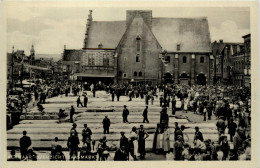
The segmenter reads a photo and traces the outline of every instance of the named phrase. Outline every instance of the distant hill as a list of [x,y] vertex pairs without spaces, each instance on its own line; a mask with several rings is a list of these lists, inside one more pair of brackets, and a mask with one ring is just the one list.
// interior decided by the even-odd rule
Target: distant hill
[[61,59],[62,58],[62,54],[38,54],[36,53],[35,57],[36,59],[43,58],[53,58],[53,61],[57,61]]

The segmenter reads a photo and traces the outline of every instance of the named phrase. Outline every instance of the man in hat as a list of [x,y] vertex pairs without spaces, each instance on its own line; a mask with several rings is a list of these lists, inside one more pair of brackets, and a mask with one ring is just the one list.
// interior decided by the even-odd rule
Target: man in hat
[[68,149],[69,147],[70,155],[70,160],[73,160],[73,155],[75,155],[75,160],[78,160],[78,145],[80,144],[78,136],[76,135],[74,131],[72,131],[70,137],[68,138],[67,145]]
[[149,123],[148,116],[147,117],[148,113],[148,107],[147,105],[143,112],[143,123],[147,122],[148,123]]
[[109,134],[110,120],[106,114],[105,118],[104,118],[102,123],[103,123],[104,134],[107,134],[105,133]]
[[129,111],[126,107],[128,106],[124,105],[123,113],[122,114],[124,124],[126,122],[128,122],[127,118],[129,114]]
[[71,129],[70,133],[75,132],[75,135],[78,136],[78,133],[76,129],[77,125],[76,123],[73,123],[72,127],[73,126]]
[[91,129],[87,127],[87,124],[84,124],[84,129],[82,130],[82,134],[83,140],[82,138],[83,145],[86,144],[87,146],[87,148],[90,152],[91,148],[91,137],[92,133]]

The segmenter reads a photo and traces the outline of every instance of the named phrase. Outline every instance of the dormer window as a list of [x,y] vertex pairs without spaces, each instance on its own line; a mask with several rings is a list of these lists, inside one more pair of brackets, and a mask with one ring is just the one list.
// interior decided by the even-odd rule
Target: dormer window
[[102,43],[99,42],[98,47],[99,49],[103,47]]
[[178,43],[177,46],[177,51],[180,51],[180,43]]

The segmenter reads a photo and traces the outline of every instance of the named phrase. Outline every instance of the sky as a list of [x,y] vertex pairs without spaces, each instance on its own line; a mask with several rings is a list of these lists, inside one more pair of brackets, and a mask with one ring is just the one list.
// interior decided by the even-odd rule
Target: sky
[[36,53],[44,54],[61,54],[65,44],[67,49],[81,49],[83,46],[84,34],[86,30],[86,24],[89,10],[93,10],[92,16],[94,21],[107,21],[126,20],[126,10],[152,10],[152,15],[157,18],[160,17],[207,17],[209,25],[211,40],[212,42],[222,39],[226,42],[243,42],[242,36],[250,33],[250,9],[246,7],[236,7],[230,8],[226,7],[220,8],[215,7],[199,8],[186,7],[152,8],[104,8],[64,7],[40,7],[36,6],[32,7],[22,7],[15,5],[17,6],[8,6],[7,15],[7,51],[11,53],[13,44],[16,50],[19,49],[24,50],[27,55],[29,54],[31,46],[33,43]]

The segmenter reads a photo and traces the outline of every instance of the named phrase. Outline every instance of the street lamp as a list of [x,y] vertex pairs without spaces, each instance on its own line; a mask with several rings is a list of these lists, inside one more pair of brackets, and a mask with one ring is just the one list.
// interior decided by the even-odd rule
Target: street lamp
[[163,75],[164,73],[163,74],[164,70],[163,69],[164,65],[167,66],[168,64],[167,54],[167,50],[163,49],[159,56],[160,60],[161,58],[162,64],[162,73],[161,75],[162,79],[161,79],[163,82],[164,88],[163,86],[164,98],[164,106],[166,103],[166,98],[167,94],[166,92],[166,88],[165,84],[166,86],[165,76]]

